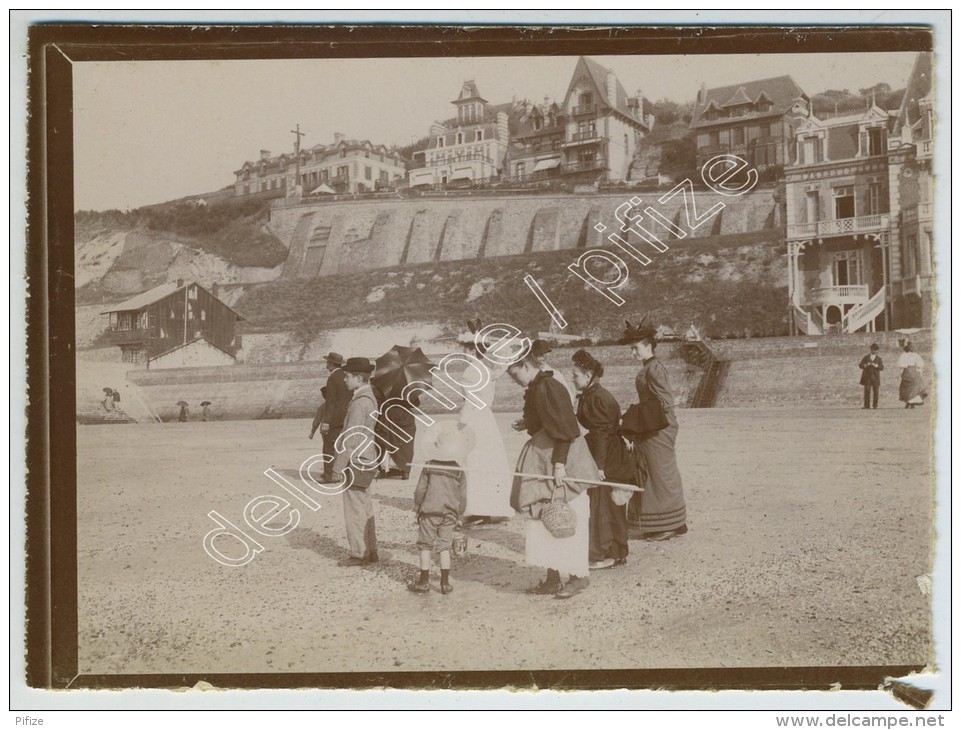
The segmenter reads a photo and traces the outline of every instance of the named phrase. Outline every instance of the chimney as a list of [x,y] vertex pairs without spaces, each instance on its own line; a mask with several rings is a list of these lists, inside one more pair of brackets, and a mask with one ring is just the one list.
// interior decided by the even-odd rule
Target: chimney
[[437,136],[443,135],[447,131],[443,124],[435,121],[431,126],[430,133]]
[[345,134],[339,132],[335,132],[337,133],[334,133],[334,143],[335,145],[345,140],[346,138]]
[[617,103],[617,80],[613,71],[608,70],[607,75],[607,93],[608,103],[613,107],[615,107]]
[[269,161],[270,157],[270,152],[269,150],[261,149],[260,152],[260,160],[263,161]]
[[211,286],[211,293],[213,297],[218,298],[219,292],[219,285],[217,282],[213,282]]
[[178,289],[184,286],[184,281],[182,278],[178,278],[176,284]]
[[698,105],[703,105],[706,101],[706,92],[707,90],[705,82],[702,82],[697,95],[697,101]]

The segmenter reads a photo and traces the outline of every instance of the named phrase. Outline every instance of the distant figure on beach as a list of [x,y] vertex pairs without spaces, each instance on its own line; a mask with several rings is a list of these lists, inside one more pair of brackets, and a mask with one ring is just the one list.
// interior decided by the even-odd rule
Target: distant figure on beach
[[904,341],[902,347],[903,351],[896,364],[901,370],[901,378],[899,392],[899,399],[905,403],[905,408],[913,408],[924,403],[925,391],[923,382],[924,368],[924,362],[920,355],[913,351],[913,347],[910,341]]
[[210,410],[211,402],[206,400],[201,403],[202,409],[202,421],[205,422],[212,420],[211,417],[211,408]]
[[189,413],[188,404],[184,402],[180,402],[180,409],[178,419],[179,423],[188,422],[189,418]]
[[114,411],[116,407],[115,403],[119,399],[119,395],[111,388],[108,387],[103,389],[105,396],[102,402],[102,406],[104,407],[105,411],[110,412]]
[[864,389],[863,400],[863,409],[877,408],[880,379],[880,373],[884,368],[882,360],[878,355],[879,347],[878,343],[871,343],[870,352],[861,359],[859,367],[862,371],[860,382]]

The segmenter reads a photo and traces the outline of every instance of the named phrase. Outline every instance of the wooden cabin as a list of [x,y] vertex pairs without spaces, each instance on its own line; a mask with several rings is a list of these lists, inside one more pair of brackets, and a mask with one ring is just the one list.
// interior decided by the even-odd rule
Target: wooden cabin
[[106,335],[108,342],[121,348],[123,362],[144,365],[148,368],[190,367],[234,364],[241,340],[235,325],[244,318],[216,297],[216,285],[213,293],[196,283],[180,281],[162,284],[100,313],[109,316],[109,325]]

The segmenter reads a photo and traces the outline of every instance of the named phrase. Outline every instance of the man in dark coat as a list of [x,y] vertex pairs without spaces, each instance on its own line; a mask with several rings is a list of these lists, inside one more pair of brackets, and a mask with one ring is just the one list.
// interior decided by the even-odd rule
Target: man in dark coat
[[324,443],[324,454],[329,457],[325,470],[325,477],[330,477],[330,465],[335,455],[334,445],[343,428],[348,406],[352,397],[352,393],[345,384],[345,375],[343,370],[344,360],[340,354],[331,351],[325,358],[329,375],[326,384],[322,390],[324,402],[318,411],[319,419],[315,418],[315,424],[310,436],[312,438],[318,420]]
[[860,382],[864,389],[863,409],[877,408],[880,379],[880,373],[883,369],[882,359],[877,355],[879,348],[879,344],[873,343],[870,347],[870,353],[864,356],[859,363],[859,367],[862,371]]

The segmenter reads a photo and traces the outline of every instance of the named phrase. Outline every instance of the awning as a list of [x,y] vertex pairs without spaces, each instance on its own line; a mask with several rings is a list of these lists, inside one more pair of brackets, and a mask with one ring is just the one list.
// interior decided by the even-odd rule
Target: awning
[[473,175],[471,169],[462,170],[454,171],[448,180],[466,179],[470,180],[473,179]]
[[560,157],[555,158],[551,158],[538,161],[532,171],[536,172],[544,170],[557,168],[560,164]]
[[311,194],[337,194],[334,190],[325,183],[323,183],[311,191]]

